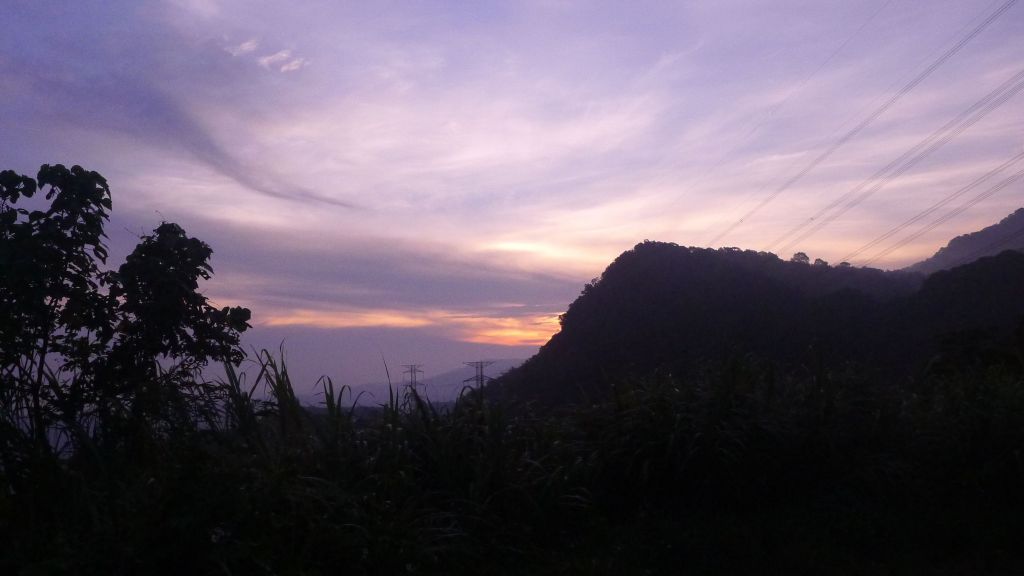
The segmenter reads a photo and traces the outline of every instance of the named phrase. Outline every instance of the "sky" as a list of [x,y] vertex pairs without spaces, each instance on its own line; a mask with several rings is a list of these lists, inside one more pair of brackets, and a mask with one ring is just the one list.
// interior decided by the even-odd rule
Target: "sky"
[[964,188],[1023,151],[1024,103],[1014,76],[1024,69],[1024,6],[1013,1],[807,0],[684,2],[579,2],[568,0],[500,2],[309,2],[206,0],[64,2],[1,0],[0,7],[0,167],[31,175],[44,163],[80,164],[107,177],[115,205],[107,231],[115,263],[164,219],[213,246],[215,277],[203,288],[215,305],[245,305],[254,311],[246,346],[285,349],[296,379],[311,383],[322,373],[349,384],[384,380],[384,361],[397,381],[401,364],[422,363],[428,377],[475,359],[528,357],[558,329],[558,315],[617,255],[646,239],[698,246],[734,246],[789,255],[798,250],[834,263],[942,200],[941,209],[851,261],[894,269],[928,256],[952,237],[990,225],[1024,204],[1021,181],[1013,182],[877,261],[870,257],[1023,168],[1018,162],[964,192]]

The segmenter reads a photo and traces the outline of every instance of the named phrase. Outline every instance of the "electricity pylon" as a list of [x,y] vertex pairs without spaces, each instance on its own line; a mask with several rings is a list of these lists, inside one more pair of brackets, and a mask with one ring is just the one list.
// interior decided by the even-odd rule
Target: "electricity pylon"
[[475,368],[475,376],[465,379],[464,382],[475,382],[476,389],[481,390],[486,382],[492,380],[492,378],[484,374],[484,369],[494,363],[493,361],[478,361],[474,362],[464,362],[465,365]]
[[423,370],[420,369],[422,365],[420,364],[411,364],[402,366],[407,369],[403,371],[403,374],[408,374],[410,375],[408,386],[414,390],[416,390],[419,382],[417,375],[419,374],[423,374]]

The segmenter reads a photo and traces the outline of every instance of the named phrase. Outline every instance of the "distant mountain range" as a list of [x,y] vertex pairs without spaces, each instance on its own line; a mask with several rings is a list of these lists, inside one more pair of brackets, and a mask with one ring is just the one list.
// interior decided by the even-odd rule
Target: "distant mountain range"
[[[996,226],[956,239],[932,258],[900,272],[782,260],[773,254],[735,249],[705,249],[647,241],[620,255],[570,306],[562,318],[562,329],[532,358],[492,384],[491,393],[508,399],[554,404],[578,402],[605,394],[614,383],[633,378],[694,376],[739,357],[776,365],[780,376],[818,370],[841,371],[849,368],[875,375],[876,379],[901,378],[951,362],[951,368],[976,358],[1005,359],[1020,368],[1024,356],[1024,253],[1011,251],[990,255],[1011,243],[1014,231],[1024,228],[1024,211],[1019,211]],[[926,274],[974,254],[986,257],[949,270]]]
[[976,260],[981,257],[994,255],[1004,250],[1024,251],[1024,207],[1009,215],[998,223],[975,232],[959,236],[955,238],[929,258],[905,268],[906,271],[930,274],[939,270],[950,268]]

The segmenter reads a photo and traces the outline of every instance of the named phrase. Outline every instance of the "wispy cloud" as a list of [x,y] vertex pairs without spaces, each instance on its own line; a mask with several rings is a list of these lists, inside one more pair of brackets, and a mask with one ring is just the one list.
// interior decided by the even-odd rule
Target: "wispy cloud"
[[304,67],[308,66],[309,62],[303,58],[294,58],[289,61],[281,66],[280,65],[279,71],[283,73],[291,72],[299,70]]
[[309,65],[309,60],[299,57],[293,57],[292,50],[284,49],[272,54],[258,58],[257,61],[259,65],[266,69],[274,69],[283,73],[291,72],[299,70]]
[[[404,334],[421,343],[429,330],[445,336],[431,342],[539,342],[550,318],[616,255],[645,237],[694,244],[709,240],[790,177],[951,42],[986,7],[966,2],[892,3],[808,81],[808,75],[879,6],[833,0],[813,5],[781,1],[765,7],[742,2],[582,5],[574,2],[454,5],[400,3],[387,10],[365,3],[247,3],[240,0],[184,0],[143,7],[126,0],[60,8],[27,2],[7,16],[8,33],[0,37],[0,111],[5,131],[0,156],[26,170],[54,161],[91,163],[111,179],[120,217],[139,219],[144,228],[155,210],[182,223],[216,249],[215,293],[220,299],[252,303],[257,318],[278,318],[277,326],[261,325],[264,334]],[[1017,6],[847,145],[721,242],[758,249],[870,175],[1017,70],[1024,45],[1024,11]],[[832,260],[923,208],[1022,144],[1020,96],[800,247],[814,256]],[[950,236],[1004,216],[1019,204],[1019,193],[994,197],[886,261],[894,267],[925,255]],[[523,302],[527,308],[500,309],[494,302]]]
[[453,311],[439,310],[336,309],[310,309],[266,310],[262,318],[257,323],[271,327],[300,327],[326,329],[376,328],[431,328],[437,333],[459,341],[504,346],[540,346],[559,330],[558,314],[552,313],[534,316],[507,316],[473,315]]
[[269,69],[277,66],[291,59],[291,51],[286,49],[287,50],[281,50],[272,54],[258,58],[257,62],[263,67]]
[[225,50],[233,56],[238,56],[251,53],[257,50],[259,46],[257,39],[250,39],[235,46],[228,46]]

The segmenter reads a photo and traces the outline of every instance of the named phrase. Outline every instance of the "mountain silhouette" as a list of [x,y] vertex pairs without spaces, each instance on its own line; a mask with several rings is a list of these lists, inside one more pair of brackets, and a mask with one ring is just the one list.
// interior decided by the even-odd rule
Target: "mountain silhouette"
[[918,272],[879,270],[782,260],[773,254],[733,249],[705,249],[646,241],[619,256],[599,278],[588,284],[562,317],[562,328],[535,356],[494,383],[494,394],[508,399],[550,403],[576,402],[603,396],[616,381],[659,374],[685,378],[739,356],[773,364],[782,374],[804,372],[825,366],[835,370],[851,368],[883,378],[898,378],[928,366],[937,356],[983,340],[1001,347],[1024,318],[1024,253],[1008,252],[928,277]]
[[930,257],[907,267],[906,271],[928,274],[947,269],[972,261],[984,256],[993,256],[1004,250],[1014,250],[1024,252],[1024,208],[1020,208],[1006,217],[998,223],[974,232],[956,237]]

